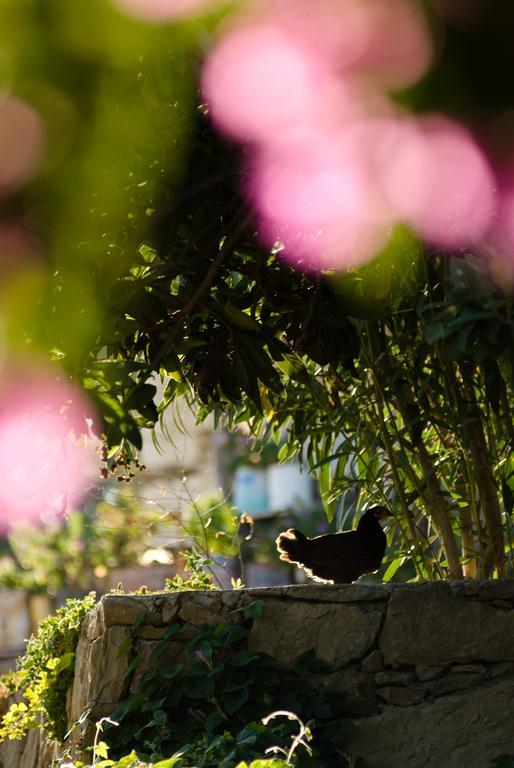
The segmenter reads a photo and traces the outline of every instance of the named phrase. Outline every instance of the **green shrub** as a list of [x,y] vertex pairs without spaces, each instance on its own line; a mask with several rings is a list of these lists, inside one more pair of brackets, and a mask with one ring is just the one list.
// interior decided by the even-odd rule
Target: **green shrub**
[[12,705],[4,716],[0,730],[0,739],[20,739],[32,728],[41,727],[50,738],[62,741],[68,729],[66,709],[66,695],[74,677],[75,652],[82,623],[86,614],[94,607],[96,600],[96,593],[91,593],[82,600],[70,599],[65,606],[57,610],[56,614],[42,620],[37,633],[29,639],[26,652],[18,661],[16,671],[8,675],[5,681],[9,693],[20,692],[23,700]]

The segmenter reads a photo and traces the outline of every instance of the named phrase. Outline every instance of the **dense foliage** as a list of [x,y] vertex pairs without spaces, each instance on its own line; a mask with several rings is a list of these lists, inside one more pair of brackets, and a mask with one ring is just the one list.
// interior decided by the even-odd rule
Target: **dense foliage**
[[[191,161],[191,178],[151,246],[141,247],[139,266],[116,286],[116,295],[123,295],[123,310],[101,340],[109,358],[94,363],[89,376],[104,402],[129,406],[107,425],[107,438],[115,445],[127,445],[122,436],[139,424],[151,424],[176,397],[184,396],[199,408],[200,419],[212,411],[232,425],[248,421],[254,431],[289,437],[280,455],[284,460],[303,450],[306,464],[317,472],[329,517],[338,508],[338,525],[365,500],[391,503],[398,515],[397,541],[403,558],[395,560],[394,569],[410,556],[419,575],[505,574],[505,550],[514,498],[512,360],[514,337],[512,292],[496,283],[483,259],[470,253],[423,253],[422,246],[406,228],[399,228],[386,251],[365,267],[342,276],[300,274],[261,249],[241,204],[227,152],[202,124],[196,152]],[[148,380],[158,372],[164,382],[162,400]],[[209,180],[197,195],[187,192],[200,175]],[[128,316],[137,319],[137,330],[123,335]],[[507,512],[506,532],[501,509]]]
[[[266,750],[274,747],[287,748],[298,731],[298,722],[296,718],[278,717],[262,722],[274,710],[293,712],[308,728],[307,734],[312,736],[312,752],[298,748],[295,758],[299,766],[340,765],[344,755],[344,738],[349,726],[342,718],[345,710],[344,697],[312,686],[308,681],[309,676],[324,669],[325,665],[310,653],[297,660],[294,670],[289,673],[279,670],[271,656],[247,650],[247,640],[252,620],[262,612],[262,601],[256,601],[244,609],[245,621],[241,624],[224,624],[196,627],[176,622],[167,627],[161,641],[155,645],[149,660],[150,666],[142,675],[137,689],[111,713],[111,718],[121,725],[105,729],[105,739],[109,743],[111,756],[125,754],[131,747],[148,759],[180,753],[180,766],[194,765],[198,768],[215,768],[237,764],[241,760],[262,757]],[[171,640],[185,642],[184,657],[168,661],[166,656]],[[133,646],[119,650],[129,654],[131,673],[141,662]]]
[[[259,243],[254,214],[244,193],[248,171],[246,148],[230,146],[212,131],[205,105],[197,106],[199,66],[217,19],[170,26],[141,25],[120,16],[103,0],[95,0],[79,12],[62,0],[49,3],[8,1],[2,11],[13,33],[5,51],[20,64],[15,86],[21,93],[34,76],[46,78],[76,115],[76,134],[68,157],[52,166],[10,202],[13,217],[30,219],[33,232],[47,247],[52,279],[38,282],[30,264],[23,274],[27,291],[9,306],[5,321],[9,342],[53,356],[89,393],[101,414],[94,428],[108,442],[108,465],[119,452],[129,459],[142,446],[141,428],[153,425],[178,397],[185,397],[203,419],[209,412],[230,426],[246,421],[255,433],[280,435],[282,460],[301,452],[306,466],[317,473],[328,516],[343,526],[365,502],[386,501],[394,508],[393,550],[397,552],[386,577],[503,576],[511,567],[511,515],[514,503],[512,347],[514,342],[511,254],[501,264],[478,246],[454,253],[436,252],[399,224],[385,251],[363,268],[341,275],[295,271]],[[514,99],[512,77],[512,6],[501,1],[475,0],[468,13],[439,1],[444,15],[430,15],[440,43],[432,68],[415,86],[390,97],[414,113],[438,112],[458,120],[478,138],[493,166],[509,170],[514,152],[508,118]],[[61,126],[63,109],[47,112]],[[27,313],[23,323],[18,322],[19,306]]]

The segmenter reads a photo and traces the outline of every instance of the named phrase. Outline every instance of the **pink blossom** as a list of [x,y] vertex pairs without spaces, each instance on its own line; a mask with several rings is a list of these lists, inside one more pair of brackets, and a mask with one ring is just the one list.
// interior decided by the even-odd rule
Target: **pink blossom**
[[389,151],[383,155],[382,178],[392,207],[398,217],[412,224],[426,240],[448,247],[460,247],[481,241],[492,223],[495,213],[495,178],[483,153],[465,128],[448,119],[436,115],[400,123],[389,134]]
[[353,76],[371,78],[383,86],[398,88],[415,83],[429,66],[432,54],[432,42],[426,22],[420,10],[411,2],[403,0],[318,0],[269,0],[263,7],[263,14],[274,20],[292,40],[303,49],[322,59],[346,76],[351,72]]
[[68,507],[80,502],[90,484],[98,459],[95,455],[95,444],[88,436],[88,421],[92,416],[92,408],[77,389],[64,380],[57,380],[46,373],[32,374],[19,370],[7,377],[0,392],[0,526],[5,529],[20,522],[37,522],[44,518],[62,515]]
[[250,196],[260,214],[260,234],[268,245],[280,240],[284,247],[283,258],[306,269],[341,269],[357,265],[370,258],[383,241],[389,221],[384,199],[372,176],[364,154],[353,131],[347,131],[307,137],[286,144],[267,147],[256,154],[249,184]]
[[[218,127],[235,138],[245,141],[271,141],[281,132],[293,132],[319,121],[331,120],[332,113],[338,113],[350,104],[345,88],[324,65],[318,56],[293,40],[277,25],[262,20],[245,26],[237,26],[224,33],[205,63],[202,76],[202,90],[212,118]],[[350,109],[356,109],[353,101]]]
[[0,196],[6,195],[17,189],[33,177],[41,160],[43,151],[43,129],[41,121],[34,109],[24,102],[14,97],[0,94]]

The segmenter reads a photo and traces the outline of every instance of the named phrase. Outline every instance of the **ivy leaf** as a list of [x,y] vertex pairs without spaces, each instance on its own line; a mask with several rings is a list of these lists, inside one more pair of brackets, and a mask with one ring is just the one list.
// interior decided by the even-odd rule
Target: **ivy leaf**
[[242,609],[245,617],[255,619],[261,618],[263,613],[265,602],[261,599],[257,599]]
[[118,646],[115,659],[119,659],[122,656],[130,651],[132,647],[132,637],[128,637]]
[[234,654],[231,659],[231,665],[236,666],[243,666],[247,665],[254,660],[258,659],[259,655],[246,650],[244,650]]
[[181,755],[177,755],[179,756],[172,757],[168,759],[163,760],[153,764],[153,768],[173,768],[181,759]]
[[99,758],[107,759],[108,757],[108,746],[105,742],[101,741],[95,745],[94,749],[95,755],[101,757]]
[[236,691],[225,694],[222,699],[222,705],[227,714],[231,716],[237,712],[249,698],[249,693],[247,688],[243,688]]

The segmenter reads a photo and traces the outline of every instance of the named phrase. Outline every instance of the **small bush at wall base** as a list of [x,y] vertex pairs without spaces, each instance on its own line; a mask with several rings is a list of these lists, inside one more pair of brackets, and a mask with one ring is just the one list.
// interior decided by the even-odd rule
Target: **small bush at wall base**
[[68,600],[66,606],[58,609],[55,615],[47,617],[41,621],[37,634],[29,639],[26,652],[17,662],[17,670],[6,677],[5,683],[9,693],[21,692],[22,700],[12,705],[4,716],[0,728],[0,740],[11,739],[22,739],[31,728],[42,728],[51,739],[63,741],[68,729],[66,706],[66,694],[72,683],[74,675],[75,652],[82,623],[87,613],[94,607],[96,600],[95,592],[80,600]]

